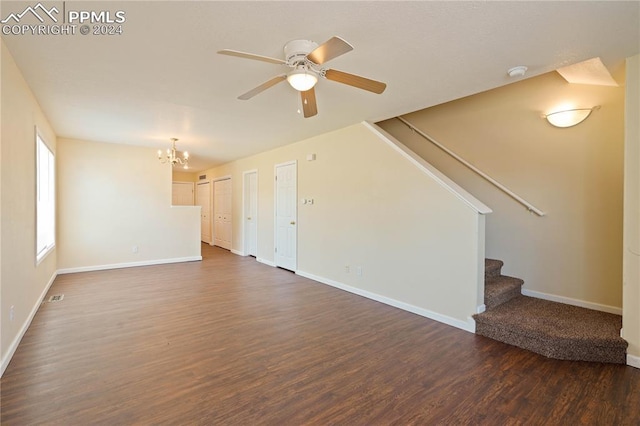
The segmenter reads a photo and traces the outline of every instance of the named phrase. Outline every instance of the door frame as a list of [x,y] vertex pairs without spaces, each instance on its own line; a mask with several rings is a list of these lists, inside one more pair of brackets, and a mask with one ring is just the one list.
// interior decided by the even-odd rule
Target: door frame
[[[296,166],[296,173],[295,177],[296,187],[296,193],[294,197],[295,221],[297,225],[298,221],[298,207],[297,203],[298,189],[298,173],[297,160],[286,161],[288,162],[279,163],[274,165],[274,192],[273,190],[274,198],[274,241],[273,239],[274,252],[273,265],[278,267],[275,254],[275,250],[278,239],[277,238],[278,226],[277,205],[278,199],[277,171],[278,167],[294,165]],[[296,242],[295,263],[293,270],[294,273],[297,269],[297,248],[298,232],[299,226],[295,225],[295,238]]]
[[[243,246],[241,256],[249,256],[249,239],[248,224],[246,218],[248,214],[247,210],[248,206],[247,200],[250,195],[248,191],[248,176],[255,173],[256,179],[256,186],[258,186],[259,173],[257,169],[253,169],[242,172],[243,179],[242,216],[243,223],[242,230],[243,234],[242,236]],[[257,212],[258,201],[259,197],[256,197],[256,217],[252,219],[256,225],[256,259],[258,258],[257,254],[258,234],[257,236],[258,222],[259,220]]]
[[197,197],[197,191],[198,185],[203,184],[209,184],[209,223],[211,238],[210,242],[205,242],[212,246],[213,246],[213,188],[213,184],[211,180],[200,180],[195,183],[194,205],[199,206],[199,204],[195,204],[198,202]]
[[211,209],[212,215],[211,214],[212,222],[212,239],[210,245],[215,247],[215,222],[214,218],[215,214],[215,182],[229,180],[231,184],[231,209],[232,223],[230,239],[230,251],[234,253],[233,246],[233,184],[232,175],[225,175],[211,179],[211,199],[212,205]]

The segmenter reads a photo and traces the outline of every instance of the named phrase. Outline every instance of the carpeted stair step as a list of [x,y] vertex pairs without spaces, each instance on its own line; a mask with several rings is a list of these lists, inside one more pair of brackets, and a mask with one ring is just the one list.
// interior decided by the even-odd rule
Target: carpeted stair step
[[524,283],[524,281],[518,278],[500,275],[498,276],[491,276],[485,279],[485,283],[484,302],[487,309],[491,309],[509,301],[521,295],[521,288]]
[[476,333],[505,343],[529,350],[551,358],[567,360],[576,360],[625,364],[627,342],[619,336],[622,323],[621,316],[521,295],[483,313],[474,315],[476,323]]
[[493,277],[501,275],[501,269],[504,263],[500,260],[492,259],[485,259],[485,280],[490,277]]

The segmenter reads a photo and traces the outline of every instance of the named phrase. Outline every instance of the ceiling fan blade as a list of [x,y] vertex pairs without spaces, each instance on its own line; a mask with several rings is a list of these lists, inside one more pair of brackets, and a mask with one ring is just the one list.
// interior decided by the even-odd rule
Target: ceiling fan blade
[[237,99],[243,100],[247,100],[251,98],[269,88],[281,82],[286,80],[286,75],[282,75],[273,78],[270,80],[241,95]]
[[341,83],[372,92],[380,95],[386,88],[386,84],[381,82],[369,79],[352,74],[340,71],[330,69],[325,71],[325,76],[327,79]]
[[317,107],[315,93],[314,88],[312,88],[307,91],[301,92],[301,98],[303,109],[303,114],[305,118],[308,118],[317,115]]
[[316,64],[320,65],[350,51],[354,48],[347,42],[340,37],[334,36],[307,55],[307,58]]
[[224,49],[217,52],[219,54],[234,56],[242,58],[250,59],[277,64],[286,64],[286,61],[280,59],[268,57],[260,55],[254,54],[233,50],[228,49]]

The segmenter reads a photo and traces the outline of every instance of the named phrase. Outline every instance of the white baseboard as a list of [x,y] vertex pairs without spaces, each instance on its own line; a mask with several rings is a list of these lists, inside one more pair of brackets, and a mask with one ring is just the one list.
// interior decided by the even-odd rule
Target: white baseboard
[[59,269],[56,273],[61,274],[66,274],[82,272],[87,272],[105,270],[126,268],[144,266],[148,266],[164,264],[198,261],[202,261],[202,256],[192,256],[190,257],[174,258],[143,261],[113,264],[101,265]]
[[640,357],[628,354],[627,355],[627,365],[640,369]]
[[40,295],[26,320],[21,327],[19,332],[9,346],[8,350],[0,365],[0,377],[2,377],[21,341],[21,340],[28,329],[31,323],[43,301],[47,293],[58,275],[58,272],[54,272],[52,276]]
[[243,256],[247,256],[247,254],[246,254],[242,251],[234,250],[236,249],[231,249],[230,252],[236,255]]
[[554,295],[522,288],[522,293],[523,295],[537,298],[566,304],[590,309],[614,314],[618,315],[622,315],[622,309],[617,307],[595,303],[567,297]]
[[410,312],[475,334],[475,321],[469,317],[466,322],[461,320],[444,315],[400,301],[368,291],[354,287],[329,279],[321,277],[303,271],[297,270],[296,274],[327,285],[370,299]]
[[477,306],[476,311],[477,315],[478,314],[482,313],[486,311],[486,305],[484,304]]
[[273,262],[262,258],[258,258],[257,256],[256,260],[259,262],[272,267],[276,267],[276,264]]

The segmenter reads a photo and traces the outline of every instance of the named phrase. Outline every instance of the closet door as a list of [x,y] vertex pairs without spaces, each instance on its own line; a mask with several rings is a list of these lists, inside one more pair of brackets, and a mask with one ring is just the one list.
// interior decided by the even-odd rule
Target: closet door
[[214,245],[230,250],[232,246],[231,240],[232,236],[232,185],[231,177],[226,179],[214,181]]
[[212,240],[211,229],[211,184],[208,182],[197,183],[197,194],[196,192],[197,203],[201,208],[201,241],[211,244]]

